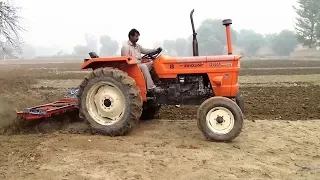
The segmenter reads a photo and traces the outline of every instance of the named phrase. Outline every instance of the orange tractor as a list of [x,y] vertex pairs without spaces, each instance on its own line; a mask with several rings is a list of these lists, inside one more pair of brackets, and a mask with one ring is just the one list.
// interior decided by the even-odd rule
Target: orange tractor
[[240,62],[241,56],[232,54],[232,49],[230,33],[230,25],[233,22],[229,19],[223,20],[223,24],[226,28],[226,33],[228,49],[228,55],[210,56],[198,56],[198,45],[193,20],[193,14],[194,10],[192,10],[190,16],[193,32],[193,57],[171,57],[160,55],[160,51],[144,55],[142,59],[153,60],[154,67],[151,73],[155,81],[156,85],[162,87],[166,91],[162,94],[155,94],[147,91],[144,77],[138,66],[135,57],[99,57],[93,52],[89,53],[91,59],[85,59],[80,69],[93,69],[90,75],[84,79],[78,88],[72,90],[67,96],[56,102],[40,106],[29,108],[22,112],[18,112],[18,116],[30,120],[45,118],[70,111],[79,111],[79,116],[87,121],[95,131],[105,135],[114,136],[123,135],[132,129],[137,122],[141,119],[152,119],[156,115],[163,104],[170,105],[175,105],[179,104],[188,105],[200,105],[197,112],[197,123],[198,127],[207,139],[213,141],[231,141],[239,135],[242,129],[243,123],[243,107],[244,105],[239,93],[238,76],[240,69]]

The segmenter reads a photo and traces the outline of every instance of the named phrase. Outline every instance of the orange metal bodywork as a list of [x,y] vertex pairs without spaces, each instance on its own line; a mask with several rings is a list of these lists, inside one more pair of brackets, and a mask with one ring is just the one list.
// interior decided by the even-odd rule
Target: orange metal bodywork
[[241,56],[233,55],[222,55],[218,56],[206,56],[184,57],[176,57],[160,56],[153,62],[154,68],[156,73],[159,78],[176,78],[178,74],[207,74],[213,89],[215,97],[216,96],[235,97],[238,92],[239,87],[238,82],[238,73],[240,70],[240,62]]
[[[159,78],[177,78],[177,74],[207,74],[214,92],[213,96],[235,97],[237,94],[239,89],[238,80],[238,74],[240,70],[240,62],[241,56],[233,55],[207,56],[179,57],[170,57],[161,55],[156,58],[153,63],[155,72]],[[94,69],[102,67],[109,67],[107,66],[118,68],[128,73],[128,75],[135,79],[137,85],[140,89],[142,98],[145,102],[147,98],[146,95],[147,92],[144,77],[137,64],[137,60],[133,57],[108,57],[106,58],[94,58],[87,61],[81,66],[82,69],[86,69],[90,68]]]
[[[170,57],[160,55],[153,63],[155,72],[159,78],[177,78],[177,74],[207,74],[213,89],[213,96],[236,97],[239,88],[238,83],[238,73],[240,69],[240,62],[241,56],[232,55],[212,56],[179,57]],[[95,69],[102,67],[112,67],[120,69],[125,72],[135,80],[138,87],[140,88],[143,101],[147,100],[146,94],[147,94],[144,77],[138,66],[135,57],[109,57],[107,58],[93,58],[85,62],[81,67],[82,69],[86,69],[90,68]],[[69,98],[63,98],[58,101],[51,103],[29,108],[24,111],[17,112],[18,117],[27,119],[28,120],[35,120],[49,117],[67,112],[78,111],[77,99]]]

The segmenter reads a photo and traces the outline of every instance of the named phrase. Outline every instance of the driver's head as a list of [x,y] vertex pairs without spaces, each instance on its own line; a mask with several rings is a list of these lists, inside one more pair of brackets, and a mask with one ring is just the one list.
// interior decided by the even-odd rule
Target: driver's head
[[129,39],[132,43],[136,43],[139,39],[140,34],[138,30],[134,29],[131,29],[128,35]]

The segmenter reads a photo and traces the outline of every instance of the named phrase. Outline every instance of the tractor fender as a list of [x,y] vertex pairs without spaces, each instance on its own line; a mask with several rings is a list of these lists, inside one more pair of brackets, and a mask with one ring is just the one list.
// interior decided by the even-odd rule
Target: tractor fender
[[94,69],[102,67],[107,65],[114,64],[117,66],[120,64],[124,64],[131,65],[137,64],[137,59],[131,56],[128,57],[124,56],[120,56],[118,57],[106,57],[96,58],[92,58],[86,61],[81,65],[81,69],[87,69],[91,68]]

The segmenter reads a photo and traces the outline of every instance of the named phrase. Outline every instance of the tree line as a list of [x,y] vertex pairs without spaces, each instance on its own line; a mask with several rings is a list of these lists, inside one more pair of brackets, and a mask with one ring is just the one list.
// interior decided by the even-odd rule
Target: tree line
[[[277,33],[263,34],[258,33],[250,29],[244,29],[237,31],[231,28],[232,44],[241,49],[241,54],[249,56],[257,55],[259,50],[264,47],[266,47],[270,49],[272,53],[268,55],[288,56],[294,51],[298,44],[312,48],[320,45],[320,0],[297,0],[297,6],[292,6],[297,15],[295,26],[293,31],[285,29]],[[224,54],[226,43],[225,27],[221,25],[222,19],[205,19],[200,25],[197,30],[199,47],[199,55],[215,55]],[[164,49],[164,53],[173,56],[188,56],[192,55],[192,35],[187,38],[178,38],[174,40],[165,40],[161,43]],[[99,54],[104,55],[115,55],[119,49],[119,45],[115,40],[111,40],[110,36],[104,36],[99,39],[102,46]],[[77,54],[82,54],[76,50],[80,46],[75,46],[75,52]],[[102,43],[101,39],[106,38]]]
[[[232,41],[233,45],[242,49],[241,54],[249,56],[257,55],[258,50],[263,47],[266,46],[272,49],[274,55],[278,55],[282,56],[289,55],[295,48],[298,44],[298,41],[293,31],[287,30],[283,30],[279,33],[263,35],[248,29],[243,29],[238,32],[231,28]],[[222,19],[208,19],[203,21],[197,30],[198,35],[197,35],[199,46],[199,55],[217,55],[225,53],[226,40],[225,27],[221,25]],[[85,37],[86,45],[79,45],[75,46],[73,55],[78,56],[84,56],[92,51],[99,52],[99,56],[116,56],[120,48],[119,44],[117,41],[106,35],[100,37],[101,48],[98,51],[98,40],[91,36],[86,35]],[[178,38],[174,40],[165,40],[161,43],[164,50],[163,53],[172,56],[192,56],[192,36],[188,38]]]
[[[248,29],[243,29],[238,32],[231,28],[232,44],[243,49],[242,54],[250,56],[256,55],[259,49],[264,46],[270,47],[273,51],[275,55],[289,55],[295,48],[299,44],[293,31],[287,30],[283,30],[279,33],[263,35]],[[208,19],[203,21],[197,30],[198,35],[197,35],[199,46],[199,55],[218,55],[224,53],[226,44],[226,40],[225,27],[221,25],[222,19]],[[85,38],[86,45],[75,45],[72,55],[77,56],[86,56],[90,51],[98,52],[100,56],[113,56],[118,54],[120,47],[119,43],[107,35],[102,36],[98,39],[91,35],[86,35]],[[178,38],[174,40],[165,40],[162,42],[163,54],[174,56],[192,56],[192,35],[188,38]],[[99,42],[101,47],[98,49]]]
[[[297,38],[295,36],[294,32],[289,30],[283,30],[278,33],[263,35],[254,31],[250,29],[243,29],[239,31],[235,31],[232,27],[231,30],[231,38],[233,46],[241,49],[240,54],[248,56],[252,56],[257,55],[260,48],[264,47],[268,47],[274,52],[268,55],[277,55],[284,56],[288,55],[295,49],[298,44]],[[198,35],[197,35],[199,47],[199,55],[214,55],[225,54],[226,50],[225,48],[227,44],[226,40],[225,27],[221,25],[222,19],[208,19],[203,21],[200,26],[197,30]],[[166,40],[163,42],[163,46],[166,51],[167,55],[183,56],[187,56],[192,55],[192,38],[191,35],[188,39],[180,38],[173,40]]]
[[[265,34],[265,35],[257,33],[250,29],[243,29],[239,31],[235,31],[232,27],[231,30],[232,42],[234,46],[242,48],[241,54],[252,56],[257,55],[260,48],[267,47],[272,50],[273,53],[268,55],[274,55],[285,56],[290,55],[290,53],[294,51],[298,44],[300,44],[309,48],[314,48],[320,45],[320,0],[297,0],[297,6],[293,6],[294,11],[296,12],[297,16],[294,28],[294,31],[292,31],[285,29],[277,33]],[[226,43],[225,27],[221,25],[222,19],[205,19],[197,30],[198,35],[199,51],[199,55],[214,55],[223,54]],[[184,56],[192,54],[192,41],[191,36],[187,39],[179,38],[175,40],[164,40],[163,45],[167,54],[172,55]]]
[[298,16],[296,19],[295,28],[295,33],[299,42],[304,45],[310,47],[308,48],[313,48],[320,45],[320,0],[299,0],[297,1],[298,5],[293,7]]
[[[99,41],[98,40],[95,36],[87,34],[85,36],[85,40],[86,44],[84,45],[76,45],[74,48],[74,52],[72,53],[76,56],[84,56],[88,55],[89,52],[98,52],[99,56],[114,56],[116,55],[119,48],[119,44],[118,41],[112,39],[110,36],[106,35],[100,36]],[[98,50],[98,45],[100,42],[100,47]]]

